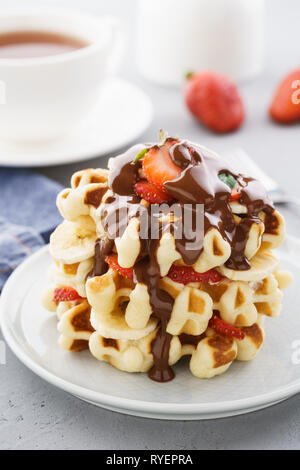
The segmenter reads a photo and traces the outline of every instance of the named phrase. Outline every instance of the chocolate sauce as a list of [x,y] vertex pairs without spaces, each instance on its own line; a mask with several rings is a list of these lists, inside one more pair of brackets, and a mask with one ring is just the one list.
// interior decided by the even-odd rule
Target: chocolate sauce
[[200,335],[196,335],[184,334],[184,333],[179,335],[179,338],[181,345],[190,345],[197,346],[200,341],[206,337],[206,334],[204,333]]
[[125,153],[118,157],[118,165],[114,166],[111,170],[109,174],[108,181],[109,186],[113,192],[119,195],[123,196],[134,195],[134,189],[133,187],[138,178],[138,172],[141,167],[141,162],[134,163],[134,160],[138,153],[145,148],[145,145],[136,145]]
[[114,240],[106,238],[108,239],[100,239],[96,240],[95,245],[94,266],[91,272],[88,277],[100,276],[106,273],[108,269],[108,266],[104,259],[111,253],[114,246]]
[[190,150],[181,142],[179,142],[175,144],[170,148],[170,154],[171,158],[174,163],[174,164],[183,169],[184,169],[189,165],[192,163],[192,156]]
[[259,212],[264,211],[268,213],[273,213],[274,207],[272,203],[268,197],[266,191],[264,187],[260,181],[253,179],[255,178],[245,177],[241,175],[237,175],[237,179],[239,184],[242,188],[239,200],[240,204],[245,205],[250,215],[258,215]]
[[164,382],[174,379],[174,374],[168,363],[170,343],[172,336],[166,331],[168,322],[169,322],[174,302],[173,298],[165,291],[159,288],[158,284],[160,277],[160,272],[158,264],[156,260],[156,249],[158,245],[158,240],[149,240],[146,242],[148,255],[136,263],[134,267],[134,281],[145,284],[148,289],[151,306],[155,315],[160,321],[160,326],[157,334],[151,345],[151,349],[154,360],[154,365],[149,372],[149,377],[155,381]]
[[255,216],[251,217],[247,217],[242,219],[240,223],[236,226],[234,235],[232,240],[231,249],[231,254],[230,258],[226,261],[225,266],[230,269],[237,270],[247,270],[251,268],[250,262],[245,255],[245,250],[249,236],[249,233],[253,223],[257,223],[262,224],[262,221],[258,217]]
[[[276,229],[276,217],[273,216],[274,208],[263,187],[258,181],[235,172],[230,168],[215,154],[206,149],[185,141],[180,141],[169,138],[168,142],[174,142],[169,151],[172,161],[183,170],[177,178],[163,184],[179,205],[190,204],[193,213],[196,204],[204,204],[204,235],[212,228],[217,229],[225,240],[231,245],[231,255],[226,264],[229,268],[237,270],[246,270],[251,267],[245,255],[245,249],[252,224],[260,221],[258,215],[260,211],[265,211],[265,232],[270,233]],[[173,307],[174,299],[166,292],[159,288],[160,272],[156,257],[159,240],[167,227],[174,232],[178,220],[159,227],[158,239],[151,238],[150,230],[146,240],[141,240],[140,256],[134,267],[134,282],[146,284],[153,313],[160,321],[159,330],[151,345],[154,361],[154,365],[149,373],[150,379],[163,382],[173,379],[174,374],[168,363],[170,343],[172,336],[166,331]],[[109,186],[114,194],[106,200],[106,205],[101,214],[102,223],[106,232],[110,229],[110,220],[116,220],[115,237],[120,235],[124,228],[120,213],[122,206],[128,210],[127,224],[130,217],[140,217],[142,207],[139,199],[134,193],[134,184],[139,179],[140,161],[134,162],[136,156],[146,146],[142,145],[132,148],[114,161],[109,177]],[[230,206],[231,188],[219,179],[219,174],[226,172],[236,179],[240,193],[239,202],[247,207],[247,214],[243,215],[240,222],[236,223]],[[187,244],[194,240],[189,233],[185,233],[181,239],[175,238],[176,248],[187,265],[193,265],[199,257],[203,248],[202,244],[192,250],[187,248]],[[103,242],[99,239],[96,243],[94,275],[100,275],[106,272],[107,266],[104,260],[113,247],[113,240]],[[203,336],[180,335],[181,344],[198,344]],[[146,208],[146,214],[149,230],[151,226],[150,210]],[[192,228],[194,227],[194,217],[192,213]],[[160,148],[157,145],[151,148]]]
[[[253,223],[260,221],[257,217],[259,212],[264,211],[268,214],[273,212],[274,208],[266,193],[264,188],[259,181],[235,173],[231,168],[224,168],[224,162],[216,155],[208,150],[195,146],[192,150],[188,143],[176,144],[170,149],[170,154],[174,161],[176,156],[177,165],[185,166],[189,159],[187,152],[189,147],[192,162],[187,165],[178,178],[165,183],[165,187],[171,195],[182,203],[203,204],[205,208],[204,219],[204,234],[212,228],[216,228],[231,246],[231,256],[225,265],[231,269],[242,270],[250,269],[250,264],[244,254],[250,229]],[[219,179],[219,175],[224,172],[232,175],[236,180],[239,187],[241,188],[239,202],[247,207],[247,216],[238,225],[235,221],[230,205],[231,188]],[[201,249],[196,253],[185,250],[186,239],[177,240],[175,242],[177,248],[186,264],[194,264],[201,253]],[[177,154],[182,152],[181,157]]]
[[[174,237],[176,249],[181,256],[186,265],[193,265],[197,260],[202,249],[202,245],[203,241],[200,236],[200,240],[196,244],[196,229],[195,222],[197,217],[196,210],[197,210],[195,205],[189,206],[191,207],[185,206],[184,210],[182,206],[182,219],[178,221],[172,223],[169,228],[171,233],[176,233],[177,224],[181,224],[184,229],[184,235],[180,238]],[[186,218],[187,214],[189,217],[189,223],[186,222]],[[188,249],[188,243],[193,244],[193,248],[189,247]],[[202,212],[202,217],[204,216],[204,212],[200,211]]]
[[112,178],[112,188],[114,192],[118,192],[119,195],[124,195],[133,194],[133,186],[137,180],[138,176],[138,165],[132,164],[132,162],[128,162],[121,168],[119,174]]

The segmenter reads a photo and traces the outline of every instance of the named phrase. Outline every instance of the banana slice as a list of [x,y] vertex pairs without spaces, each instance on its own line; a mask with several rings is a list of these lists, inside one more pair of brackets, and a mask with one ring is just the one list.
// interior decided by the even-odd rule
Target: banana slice
[[66,264],[70,264],[77,263],[92,257],[94,254],[94,246],[97,236],[95,232],[91,232],[73,222],[65,221],[61,224],[60,224],[52,234],[50,238],[50,253],[53,258]]
[[221,274],[232,280],[237,281],[243,281],[247,282],[252,281],[258,281],[263,279],[276,270],[279,264],[278,260],[273,254],[265,252],[258,252],[251,260],[251,267],[249,270],[241,271],[228,269],[225,265],[219,267],[218,269]]
[[240,203],[235,201],[230,203],[230,207],[232,211],[232,213],[238,215],[243,214],[247,214],[248,211],[246,206],[241,204]]
[[[86,297],[86,291],[85,287],[86,283],[86,279],[93,266],[93,258],[90,258],[79,263],[64,265],[66,264],[58,263],[56,260],[50,268],[50,278],[52,282],[55,286],[69,286],[74,288],[78,293],[81,297]],[[71,268],[75,270],[71,272]]]
[[154,318],[150,318],[147,324],[144,328],[136,329],[130,328],[126,322],[123,310],[117,307],[112,311],[109,315],[98,312],[92,309],[91,314],[90,320],[93,327],[100,335],[106,337],[106,338],[119,339],[137,340],[144,337],[150,333],[155,330],[158,320]]

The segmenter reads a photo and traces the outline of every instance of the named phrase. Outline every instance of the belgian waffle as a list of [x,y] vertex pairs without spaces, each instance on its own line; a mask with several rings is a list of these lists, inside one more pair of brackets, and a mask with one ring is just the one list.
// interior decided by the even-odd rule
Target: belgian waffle
[[[148,372],[152,379],[165,382],[173,377],[171,367],[184,356],[190,356],[190,370],[198,378],[210,378],[225,372],[234,360],[245,361],[254,359],[264,340],[263,318],[278,316],[281,310],[282,292],[291,282],[290,273],[280,270],[278,261],[272,251],[283,242],[285,234],[285,220],[273,206],[261,184],[253,179],[235,172],[221,158],[206,148],[168,137],[161,145],[136,146],[109,162],[109,170],[97,169],[81,170],[72,176],[71,187],[63,190],[57,197],[58,209],[65,220],[51,236],[50,247],[53,263],[50,272],[50,287],[44,295],[44,306],[58,314],[59,344],[70,352],[88,348],[93,356],[121,370],[129,372]],[[187,237],[176,238],[175,229],[182,218],[172,209],[174,202],[181,207],[185,204],[202,204],[204,208],[201,247],[187,249]],[[175,168],[177,177],[164,180],[159,188],[149,177],[149,158],[151,170],[157,158],[169,163],[169,168]],[[158,223],[158,237],[152,239],[149,229],[142,231],[143,214],[148,222],[153,221],[152,210],[156,197],[163,199],[167,210],[156,215]],[[144,184],[145,190],[142,194],[135,189],[138,182]],[[61,299],[54,293],[63,287],[66,291]],[[128,216],[123,220],[121,213],[124,208]],[[75,294],[75,301],[67,298]],[[160,175],[160,166],[154,176]]]

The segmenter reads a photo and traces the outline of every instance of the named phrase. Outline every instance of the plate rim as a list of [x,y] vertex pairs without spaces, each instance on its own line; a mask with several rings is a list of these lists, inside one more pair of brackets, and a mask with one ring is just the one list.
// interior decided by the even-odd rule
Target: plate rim
[[[84,153],[80,152],[77,153],[74,151],[71,158],[69,152],[52,152],[55,154],[60,155],[53,161],[51,155],[44,157],[43,152],[44,146],[40,146],[39,153],[36,153],[36,157],[33,159],[27,156],[23,160],[18,157],[22,150],[18,151],[17,158],[14,158],[13,154],[2,151],[0,146],[0,165],[7,167],[22,168],[33,167],[47,167],[58,166],[76,163],[99,157],[99,158],[119,151],[127,145],[139,138],[146,130],[153,120],[154,114],[154,106],[148,94],[137,84],[121,77],[113,77],[111,81],[104,85],[103,91],[105,91],[105,87],[115,83],[121,84],[139,94],[144,103],[145,111],[145,116],[142,121],[138,120],[138,124],[137,129],[130,138],[126,137],[117,144],[119,145],[102,147],[101,151],[98,148],[94,147]],[[71,139],[76,129],[75,129],[69,133]],[[3,158],[4,152],[8,155],[7,159]],[[99,94],[99,101],[100,99],[100,92]],[[20,149],[22,145],[20,142]]]
[[[245,414],[248,408],[263,407],[274,402],[282,401],[300,392],[300,378],[291,384],[283,386],[271,392],[265,393],[261,395],[256,395],[250,399],[246,398],[230,401],[197,403],[189,404],[147,401],[138,400],[110,395],[102,392],[90,390],[82,386],[75,384],[64,379],[47,370],[30,358],[18,343],[13,334],[11,334],[5,312],[10,309],[10,294],[13,289],[15,281],[33,264],[37,263],[39,259],[49,252],[48,244],[27,258],[24,262],[19,265],[11,275],[4,287],[0,299],[0,324],[3,336],[9,347],[22,363],[37,375],[51,384],[71,394],[96,403],[115,407],[126,413],[126,410],[141,412],[145,412],[150,414],[177,415],[179,419],[186,416],[197,414],[202,416],[216,414],[239,411],[244,410]],[[300,250],[300,239],[294,236],[286,236],[286,243],[296,245]]]

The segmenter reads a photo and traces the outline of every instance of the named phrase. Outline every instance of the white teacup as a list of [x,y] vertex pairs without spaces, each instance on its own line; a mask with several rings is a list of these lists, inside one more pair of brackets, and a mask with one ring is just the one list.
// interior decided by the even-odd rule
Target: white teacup
[[18,10],[0,13],[0,33],[23,31],[32,31],[56,33],[82,40],[89,45],[70,52],[50,56],[26,58],[0,58],[0,79],[1,89],[0,120],[0,137],[15,141],[39,141],[56,138],[71,130],[90,114],[98,100],[100,90],[109,75],[114,72],[120,59],[123,40],[120,24],[114,17],[95,17],[79,11],[47,8],[48,9]]

